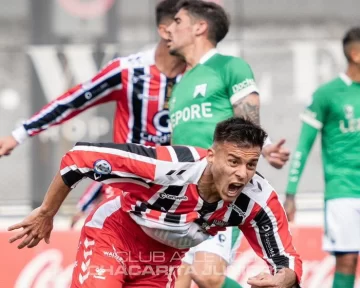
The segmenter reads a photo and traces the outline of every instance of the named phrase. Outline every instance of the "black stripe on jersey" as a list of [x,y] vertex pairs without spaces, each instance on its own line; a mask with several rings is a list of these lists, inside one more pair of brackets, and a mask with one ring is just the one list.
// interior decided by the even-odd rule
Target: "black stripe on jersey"
[[73,185],[79,181],[84,177],[79,170],[70,170],[70,171],[62,175],[62,178],[65,184],[69,187],[73,186]]
[[289,258],[284,255],[280,255],[279,248],[275,238],[273,227],[270,217],[267,214],[262,208],[254,218],[254,220],[259,230],[260,238],[262,245],[263,246],[267,256],[268,257],[273,260],[274,264],[275,264],[277,269],[281,269],[285,267],[289,268]]
[[149,147],[135,144],[131,143],[124,144],[110,143],[112,142],[106,143],[96,143],[82,142],[78,142],[74,145],[77,146],[92,146],[102,148],[109,148],[119,150],[151,158],[156,159],[157,157],[156,149],[153,147]]
[[256,170],[256,174],[262,178],[265,179],[264,176],[263,176],[258,172]]
[[134,71],[133,75],[133,79],[132,104],[133,110],[132,114],[134,118],[134,121],[132,131],[133,138],[131,142],[134,143],[140,143],[141,138],[142,124],[142,110],[143,100],[142,96],[144,92],[144,82],[145,82],[143,77],[141,77],[145,75],[145,69],[143,68],[135,68]]
[[179,162],[195,162],[195,160],[191,151],[189,148],[190,147],[182,146],[172,146],[177,156]]
[[170,213],[166,213],[166,215],[164,219],[165,222],[176,223],[180,223],[181,217],[181,215],[177,214]]
[[172,196],[179,196],[183,188],[183,186],[174,186],[170,185],[167,189],[162,192],[159,193],[159,197],[152,205],[148,205],[152,207],[149,209],[154,209],[158,211],[167,212],[172,206],[175,203],[176,199],[168,199]]
[[[53,122],[60,116],[64,114],[67,110],[78,109],[85,105],[88,101],[93,101],[102,93],[108,89],[116,86],[121,84],[121,73],[122,72],[117,73],[94,86],[89,89],[84,90],[84,91],[71,101],[64,104],[59,104],[52,110],[37,120],[32,122],[28,124],[24,124],[24,128],[27,130],[39,128],[47,124],[51,124]],[[66,101],[66,98],[65,98],[60,101]]]
[[235,209],[233,207],[229,217],[229,218],[227,222],[229,222],[231,226],[236,226],[240,225],[243,220],[243,219],[248,208],[250,202],[250,198],[245,194],[244,193],[240,193],[240,194],[236,200],[235,199],[234,205],[236,206]]

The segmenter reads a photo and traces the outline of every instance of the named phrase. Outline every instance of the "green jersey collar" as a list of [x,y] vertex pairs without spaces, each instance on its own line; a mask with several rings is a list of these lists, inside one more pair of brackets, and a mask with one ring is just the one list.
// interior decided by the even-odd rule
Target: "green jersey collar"
[[351,86],[352,84],[352,80],[348,77],[350,76],[348,76],[344,73],[340,73],[339,78],[340,76],[340,78],[347,86]]
[[203,64],[216,54],[218,53],[217,49],[215,48],[214,48],[210,50],[203,55],[199,61],[199,64]]

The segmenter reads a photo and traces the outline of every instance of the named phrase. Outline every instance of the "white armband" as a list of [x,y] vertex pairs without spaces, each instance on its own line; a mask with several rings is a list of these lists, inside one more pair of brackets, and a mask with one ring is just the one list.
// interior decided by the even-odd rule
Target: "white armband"
[[21,126],[12,131],[12,135],[19,144],[22,144],[26,139],[30,137],[27,132],[25,128],[21,124]]

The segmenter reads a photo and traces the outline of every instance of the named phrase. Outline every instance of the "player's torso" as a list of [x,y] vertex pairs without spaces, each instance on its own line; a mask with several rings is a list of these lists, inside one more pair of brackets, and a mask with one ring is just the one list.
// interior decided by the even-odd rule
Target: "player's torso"
[[122,70],[121,74],[123,87],[121,100],[117,102],[116,112],[114,122],[114,141],[118,143],[138,143],[151,146],[158,145],[168,145],[170,141],[169,116],[168,109],[168,101],[170,94],[173,85],[180,80],[181,76],[172,78],[168,78],[158,70],[154,63],[153,54],[153,50],[148,52],[139,54],[126,58],[126,68]]
[[233,114],[232,108],[224,81],[223,77],[214,65],[209,65],[205,64],[199,64],[185,74],[184,75],[181,82],[177,84],[170,99],[169,105],[172,130],[172,143],[181,145],[183,144],[207,148],[211,145],[214,130],[217,123],[232,116]]
[[[219,201],[215,203],[207,203],[200,197],[197,189],[197,185],[192,184],[181,186],[162,186],[154,185],[148,188],[139,189],[134,186],[123,193],[122,198],[123,209],[130,213],[131,217],[136,221],[149,236],[164,244],[177,248],[187,248],[195,246],[207,239],[209,235],[213,235],[229,226],[237,226],[242,225],[252,211],[256,201],[252,196],[256,189],[257,196],[264,196],[264,200],[269,195],[273,188],[259,176],[255,176],[252,182],[247,185],[242,194],[233,202],[229,202]],[[258,182],[264,191],[263,195],[260,195]],[[147,193],[145,189],[149,189]]]
[[360,152],[360,83],[354,83],[346,85],[342,80],[338,79],[337,85],[333,85],[329,91],[328,103],[327,104],[326,119],[322,131],[322,140],[325,175],[327,185],[326,189],[330,197],[338,195],[358,195],[360,198],[360,160],[359,156]]

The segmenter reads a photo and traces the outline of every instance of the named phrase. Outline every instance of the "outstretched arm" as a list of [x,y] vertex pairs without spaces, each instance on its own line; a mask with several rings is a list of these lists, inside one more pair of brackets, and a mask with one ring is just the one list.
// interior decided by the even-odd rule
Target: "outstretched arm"
[[61,205],[71,190],[64,182],[61,176],[60,172],[58,172],[49,187],[41,206],[32,211],[23,221],[8,228],[9,231],[17,230],[22,228],[23,230],[18,232],[12,237],[9,240],[10,244],[27,236],[18,246],[19,249],[26,247],[30,248],[35,247],[43,238],[47,244],[50,240],[50,236],[53,226],[53,218],[58,211]]

